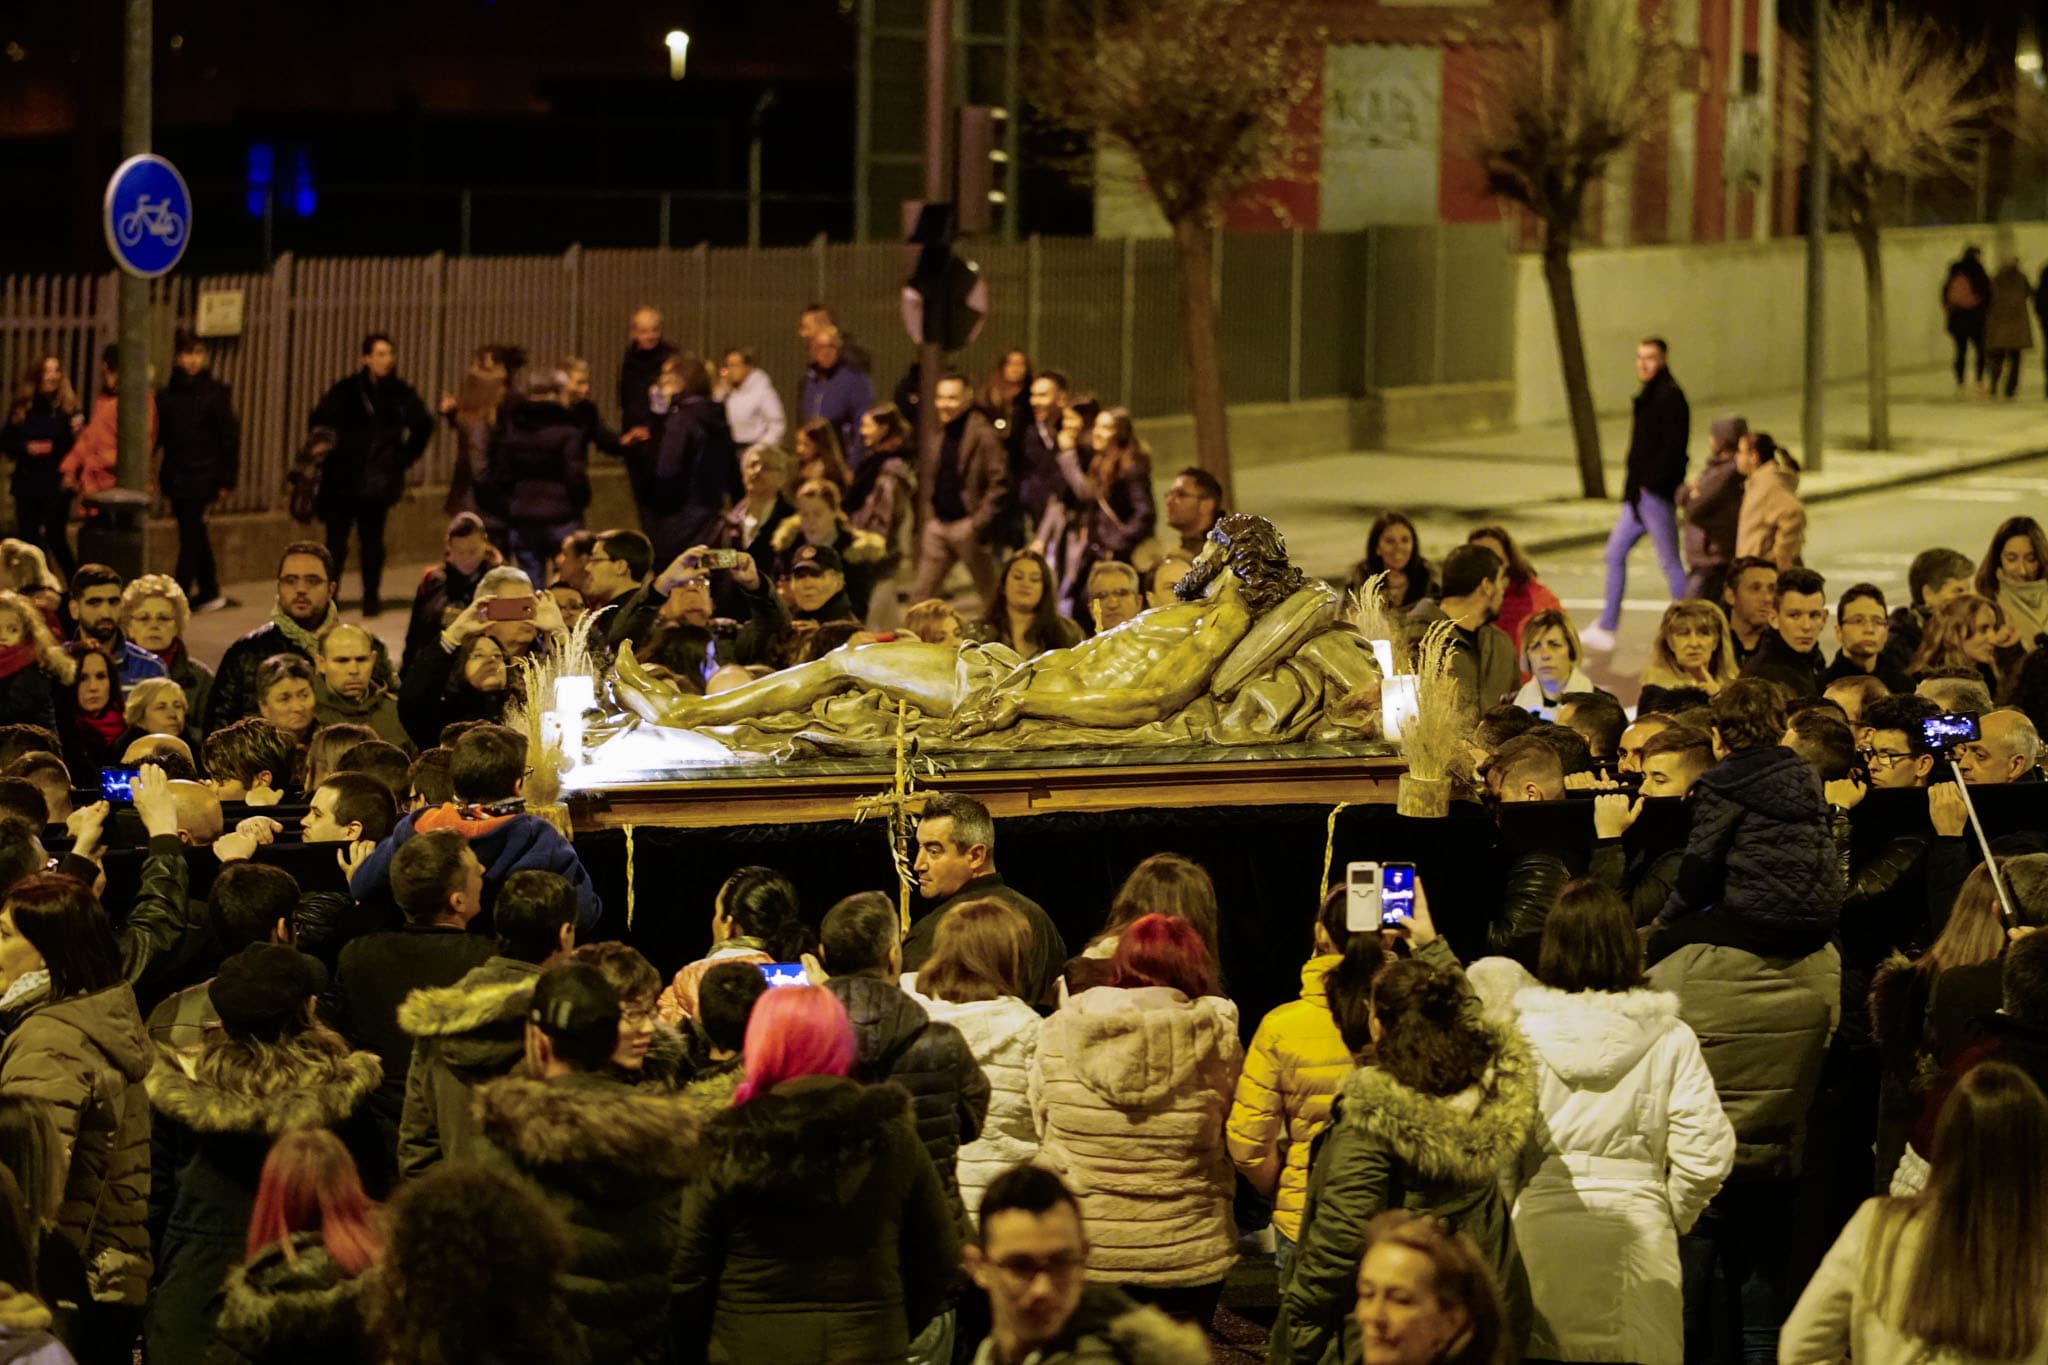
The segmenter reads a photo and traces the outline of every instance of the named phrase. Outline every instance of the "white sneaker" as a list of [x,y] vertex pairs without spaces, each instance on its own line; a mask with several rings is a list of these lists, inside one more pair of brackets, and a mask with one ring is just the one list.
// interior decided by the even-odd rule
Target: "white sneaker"
[[194,613],[207,613],[223,610],[240,604],[224,594],[219,594],[200,602],[192,604],[191,609]]
[[1610,652],[1616,648],[1615,632],[1595,625],[1580,631],[1580,642],[1587,651]]

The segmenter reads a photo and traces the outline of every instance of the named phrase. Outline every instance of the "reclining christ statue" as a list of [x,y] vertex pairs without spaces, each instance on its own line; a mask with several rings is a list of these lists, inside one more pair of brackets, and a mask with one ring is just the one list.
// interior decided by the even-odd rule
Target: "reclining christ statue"
[[735,749],[776,749],[795,739],[825,750],[872,750],[894,735],[901,702],[907,722],[927,748],[1003,750],[1185,743],[1240,745],[1373,738],[1378,734],[1378,672],[1367,643],[1339,621],[1342,600],[1332,588],[1309,580],[1289,562],[1281,534],[1263,517],[1230,513],[1219,520],[1194,566],[1174,590],[1180,601],[1150,610],[1094,638],[1024,660],[1002,645],[951,646],[892,642],[851,645],[711,697],[694,696],[651,674],[622,646],[611,685],[622,703],[651,725],[705,731]]

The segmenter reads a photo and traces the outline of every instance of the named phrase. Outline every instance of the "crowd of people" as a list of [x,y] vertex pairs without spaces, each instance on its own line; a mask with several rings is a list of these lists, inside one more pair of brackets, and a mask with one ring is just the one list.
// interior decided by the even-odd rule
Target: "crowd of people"
[[[232,407],[192,341],[160,403],[166,495],[192,504],[175,576],[67,564],[62,511],[0,546],[0,1349],[43,1361],[867,1361],[1194,1365],[1248,1256],[1276,1302],[1268,1361],[1396,1365],[2040,1357],[2048,1318],[2048,1248],[2033,1161],[2048,1121],[2048,850],[2038,814],[1979,854],[1964,789],[2037,785],[2048,699],[2048,537],[2031,518],[2000,524],[1981,558],[1928,548],[1896,607],[1869,583],[1836,592],[1808,566],[1792,458],[1735,416],[1712,423],[1706,467],[1686,480],[1690,415],[1659,342],[1644,342],[1630,485],[1609,551],[1608,616],[1582,632],[1505,525],[1483,525],[1434,563],[1408,516],[1379,516],[1353,580],[1420,634],[1446,631],[1472,712],[1473,816],[1496,832],[1455,902],[1431,908],[1426,865],[1411,918],[1359,921],[1345,880],[1260,932],[1298,945],[1300,998],[1243,1018],[1211,872],[1177,852],[1142,857],[1106,904],[1041,906],[1002,875],[990,811],[960,793],[929,795],[915,822],[916,917],[880,888],[808,904],[784,868],[735,867],[707,908],[707,952],[658,965],[624,941],[574,843],[525,801],[524,677],[579,626],[694,692],[716,692],[859,639],[1058,649],[1167,599],[1221,511],[1214,481],[1185,469],[1161,498],[1132,420],[1012,351],[983,385],[939,381],[936,449],[913,452],[914,385],[878,404],[860,351],[816,308],[801,321],[812,362],[792,411],[744,349],[712,366],[668,347],[651,310],[634,316],[613,427],[590,401],[588,367],[487,346],[436,418],[378,335],[316,414],[301,487],[329,534],[282,547],[271,616],[209,667],[184,644],[192,613],[219,603],[203,513],[234,478]],[[441,420],[461,452],[441,562],[422,577],[398,649],[338,610],[343,554],[358,542],[367,615],[381,607],[382,517]],[[1590,681],[1586,655],[1609,647],[1630,550],[1649,536],[1673,596],[1632,708]],[[37,366],[5,429],[19,500],[77,445],[61,367]],[[587,530],[590,448],[627,461],[641,527]],[[211,462],[176,463],[203,428]]]

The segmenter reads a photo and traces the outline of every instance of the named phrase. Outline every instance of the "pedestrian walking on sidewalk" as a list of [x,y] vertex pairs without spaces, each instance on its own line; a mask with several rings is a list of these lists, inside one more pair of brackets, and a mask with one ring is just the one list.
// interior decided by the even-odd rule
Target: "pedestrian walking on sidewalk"
[[2033,291],[2016,258],[2008,258],[1992,279],[1985,325],[1984,345],[1990,361],[1990,390],[1994,395],[2001,391],[2008,400],[2015,395],[2023,352],[2033,347],[2032,326],[2028,315]]
[[205,341],[181,329],[175,336],[173,373],[157,397],[162,455],[158,482],[170,503],[178,528],[177,580],[186,590],[194,612],[216,610],[229,604],[222,592],[205,517],[236,487],[239,472],[240,426],[228,386],[212,376]]
[[1697,480],[1684,484],[1675,501],[1688,520],[1683,539],[1689,572],[1686,596],[1712,601],[1717,598],[1729,564],[1736,555],[1737,526],[1744,493],[1744,478],[1736,466],[1737,445],[1749,433],[1745,418],[1734,413],[1714,419],[1710,426],[1710,448],[1707,463]]
[[1621,611],[1629,556],[1640,540],[1649,536],[1673,600],[1686,596],[1686,574],[1680,555],[1674,500],[1685,479],[1690,420],[1689,407],[1683,391],[1667,369],[1668,347],[1661,337],[1648,337],[1636,347],[1636,372],[1642,386],[1634,400],[1633,419],[1622,507],[1605,549],[1606,577],[1604,608],[1596,625],[1580,636],[1588,651],[1612,651]]
[[1958,260],[1948,267],[1942,293],[1947,329],[1954,343],[1953,369],[1959,394],[1964,391],[1966,358],[1970,345],[1976,347],[1975,378],[1979,391],[1984,389],[1986,316],[1990,294],[1990,280],[1981,262],[1981,248],[1969,244]]

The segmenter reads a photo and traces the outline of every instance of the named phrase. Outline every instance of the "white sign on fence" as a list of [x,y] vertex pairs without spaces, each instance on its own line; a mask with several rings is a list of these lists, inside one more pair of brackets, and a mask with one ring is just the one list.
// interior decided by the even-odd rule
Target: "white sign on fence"
[[195,333],[202,338],[238,337],[242,334],[245,294],[241,289],[227,290],[207,290],[199,293],[196,306]]

